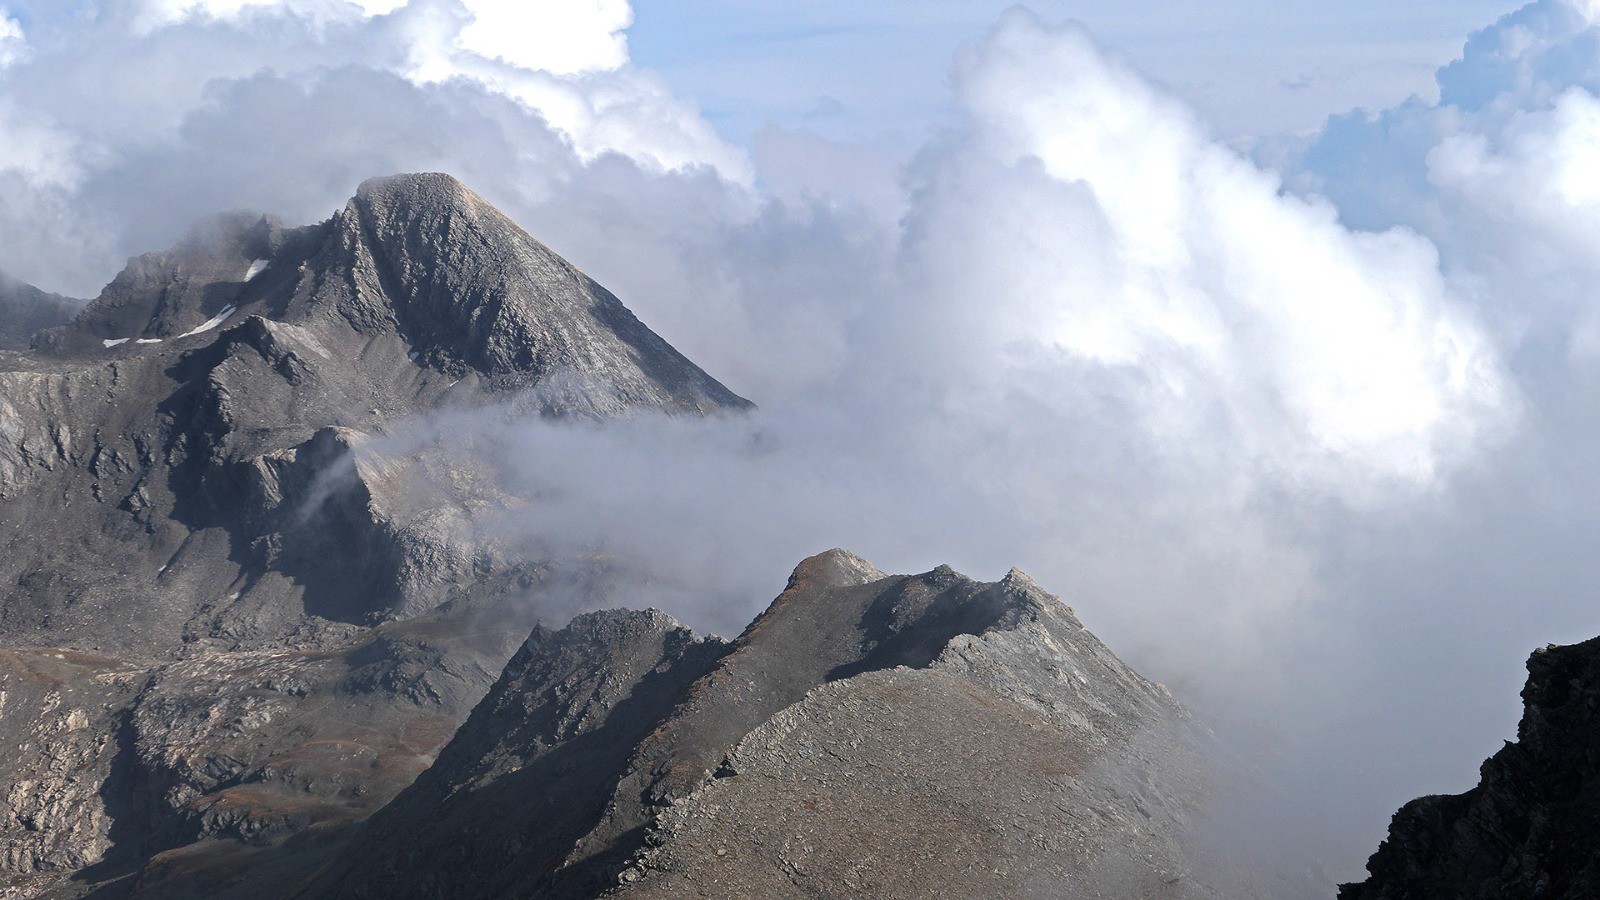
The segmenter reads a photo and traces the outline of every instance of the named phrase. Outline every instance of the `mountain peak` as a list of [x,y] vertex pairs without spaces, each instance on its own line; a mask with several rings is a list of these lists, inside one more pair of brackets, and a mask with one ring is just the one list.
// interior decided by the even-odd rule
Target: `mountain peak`
[[[452,176],[440,172],[369,178],[331,221],[288,230],[276,219],[256,213],[229,213],[203,222],[171,249],[136,256],[74,321],[39,334],[34,347],[51,356],[92,360],[195,349],[251,315],[292,325],[342,322],[363,344],[383,343],[415,365],[494,393],[514,394],[540,414],[602,417],[649,408],[696,414],[751,406],[702,370],[647,327],[613,295]],[[202,342],[166,343],[216,331]],[[24,334],[9,341],[13,347],[27,346]]]
[[719,407],[742,408],[750,405],[699,369],[638,320],[617,297],[527,233],[511,219],[448,174],[428,173],[367,180],[335,221],[351,272],[352,295],[338,298],[349,319],[362,325],[393,326],[426,364],[474,369],[496,387],[522,389],[541,384],[546,391],[545,404],[554,413],[608,414],[644,404],[705,413]]
[[439,172],[403,173],[369,178],[360,184],[354,197],[354,202],[371,205],[404,204],[459,206],[476,206],[490,210],[494,208],[454,176]]
[[805,558],[792,572],[787,586],[791,589],[800,585],[809,585],[817,587],[841,587],[875,581],[887,576],[866,560],[847,550],[836,548]]
[[[177,571],[164,566],[194,531],[217,535],[230,549],[207,557],[204,592],[158,597],[164,617],[146,613],[134,624],[143,644],[161,653],[185,626],[243,641],[276,640],[307,616],[345,625],[428,610],[481,581],[475,548],[456,545],[434,520],[388,498],[388,481],[362,465],[359,436],[391,433],[398,422],[438,410],[504,406],[519,414],[596,419],[647,412],[705,414],[750,406],[640,323],[619,300],[449,175],[423,173],[370,180],[329,222],[292,229],[260,213],[232,213],[205,221],[171,249],[137,256],[74,321],[33,334],[31,352],[0,352],[0,426],[17,438],[0,441],[0,499],[15,500],[0,547],[0,585],[13,585],[43,565],[64,565],[42,534],[105,534],[108,546],[86,544],[57,589],[0,589],[0,616],[51,641],[127,639],[78,596],[109,597],[146,590],[140,573]],[[243,623],[193,625],[210,592],[233,596],[235,580],[263,578],[279,572],[243,595],[256,606]],[[356,534],[362,578],[330,565],[325,542]],[[348,493],[338,510],[307,492],[333,476]],[[25,500],[36,494],[88,499],[66,512]],[[313,499],[319,515],[300,521],[292,510]],[[110,540],[131,526],[147,540]],[[1,318],[8,286],[0,282]]]

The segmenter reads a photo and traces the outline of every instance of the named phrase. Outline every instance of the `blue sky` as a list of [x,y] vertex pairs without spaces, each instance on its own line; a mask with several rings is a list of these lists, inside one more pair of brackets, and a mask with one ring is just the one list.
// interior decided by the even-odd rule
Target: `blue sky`
[[[948,74],[957,46],[980,38],[1011,3],[1000,0],[934,0],[865,4],[835,0],[800,4],[766,0],[639,0],[629,38],[634,61],[662,72],[677,91],[694,98],[724,137],[741,144],[766,122],[811,128],[837,139],[871,139],[890,132],[910,140],[949,112]],[[1079,20],[1104,44],[1200,108],[1220,135],[1263,134],[1316,127],[1328,114],[1359,106],[1386,107],[1413,93],[1432,93],[1434,70],[1458,54],[1465,36],[1518,6],[1502,0],[1429,0],[1407,3],[1246,2],[1198,3],[1163,0],[1134,3],[1040,1],[1028,5],[1048,21]]]

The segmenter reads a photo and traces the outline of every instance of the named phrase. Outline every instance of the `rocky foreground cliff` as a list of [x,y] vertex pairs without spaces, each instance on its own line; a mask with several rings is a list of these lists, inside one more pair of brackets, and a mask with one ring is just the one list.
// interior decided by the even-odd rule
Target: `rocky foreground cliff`
[[1529,678],[1523,691],[1524,713],[1516,737],[1482,765],[1480,785],[1463,794],[1425,797],[1407,803],[1395,814],[1387,838],[1368,862],[1369,879],[1340,888],[1340,900],[1422,900],[1426,898],[1564,900],[1600,897],[1600,718],[1600,642],[1599,638],[1573,646],[1550,646],[1535,652],[1528,661]]

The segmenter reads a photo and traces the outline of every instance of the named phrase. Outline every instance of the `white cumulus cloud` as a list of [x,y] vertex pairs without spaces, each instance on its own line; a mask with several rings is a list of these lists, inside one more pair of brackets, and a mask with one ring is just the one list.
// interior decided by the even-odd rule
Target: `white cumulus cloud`
[[627,0],[463,0],[473,19],[458,35],[462,49],[524,68],[566,75],[597,70],[615,70],[629,63],[625,30],[632,22],[632,10]]
[[[339,203],[359,178],[392,168],[443,167],[465,174],[482,168],[511,135],[521,136],[520,148],[507,148],[521,177],[498,170],[517,193],[537,192],[590,164],[613,155],[658,173],[704,171],[733,182],[749,182],[749,160],[719,137],[692,103],[673,93],[660,77],[629,62],[624,31],[633,15],[627,2],[531,3],[467,0],[95,0],[78,16],[47,15],[46,3],[15,5],[22,18],[44,23],[26,44],[13,17],[0,17],[0,59],[7,63],[0,99],[7,140],[0,150],[0,224],[14,237],[0,254],[0,269],[74,293],[92,292],[129,254],[174,237],[187,217],[269,197],[287,217],[318,217]],[[179,167],[219,176],[204,186],[197,177],[168,198],[168,212],[122,206],[154,200],[136,185],[155,183]],[[448,106],[482,127],[451,135],[420,121]],[[223,158],[203,145],[227,133],[256,135],[256,141]],[[326,104],[362,93],[396,105],[333,111]],[[310,155],[330,162],[343,176],[289,170]],[[474,139],[481,149],[476,156],[461,149]],[[244,96],[269,105],[246,110]]]
[[8,15],[4,8],[0,8],[0,70],[22,58],[27,49],[26,36],[19,22]]
[[938,280],[976,301],[988,294],[984,314],[1011,344],[1052,348],[1103,366],[1144,371],[1168,428],[1196,403],[1219,403],[1242,453],[1290,476],[1341,479],[1355,471],[1427,482],[1440,459],[1496,422],[1509,401],[1493,346],[1439,273],[1436,250],[1425,238],[1402,228],[1371,234],[1344,228],[1327,202],[1283,196],[1277,178],[1209,139],[1189,111],[1104,54],[1078,28],[1049,29],[1025,13],[1011,13],[958,80],[975,130],[939,181],[963,198],[935,212],[931,225],[948,235],[929,261],[947,270]]

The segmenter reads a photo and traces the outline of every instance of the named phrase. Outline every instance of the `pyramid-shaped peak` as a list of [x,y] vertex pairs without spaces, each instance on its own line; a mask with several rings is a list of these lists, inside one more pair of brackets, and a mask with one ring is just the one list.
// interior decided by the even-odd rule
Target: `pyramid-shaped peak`
[[[253,317],[309,329],[322,344],[359,341],[362,361],[388,355],[450,378],[451,387],[470,377],[462,393],[492,393],[514,400],[520,410],[558,416],[607,417],[651,409],[677,414],[745,409],[751,405],[703,371],[637,319],[619,299],[455,178],[445,173],[415,173],[369,179],[330,221],[287,230],[277,219],[257,213],[230,213],[204,221],[174,247],[136,257],[71,324],[59,324],[64,315],[0,332],[0,346],[80,359],[137,358],[200,346]],[[387,347],[376,357],[367,352],[375,341]]]
[[429,364],[475,370],[496,386],[543,391],[541,407],[551,412],[609,415],[642,405],[703,412],[750,405],[695,366],[644,325],[614,295],[522,229],[515,222],[449,174],[421,172],[364,181],[338,221],[357,273],[358,292],[345,307],[351,321],[395,323],[405,340]]

